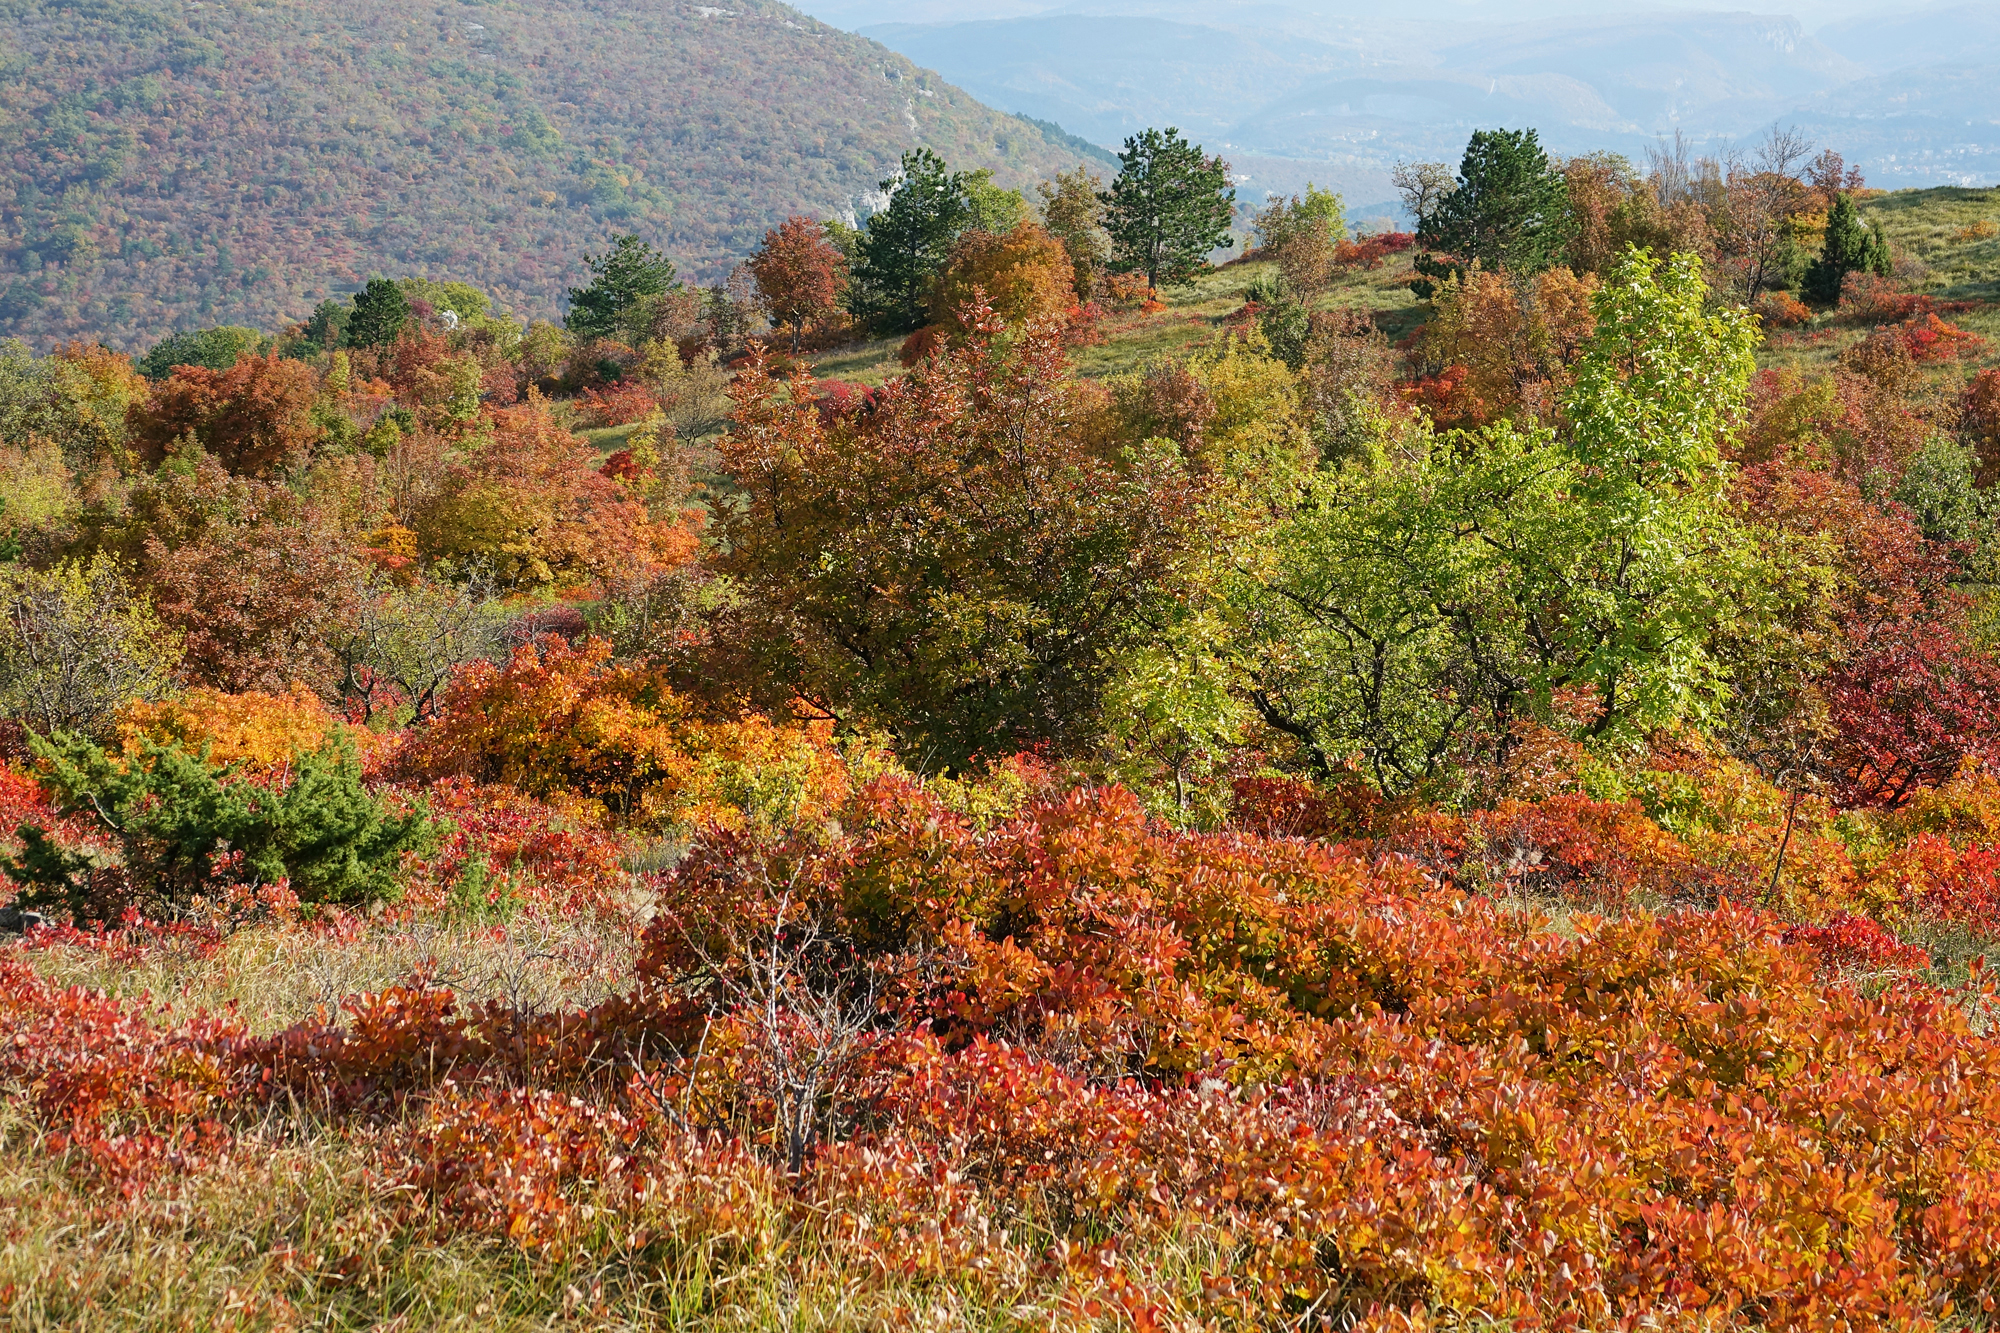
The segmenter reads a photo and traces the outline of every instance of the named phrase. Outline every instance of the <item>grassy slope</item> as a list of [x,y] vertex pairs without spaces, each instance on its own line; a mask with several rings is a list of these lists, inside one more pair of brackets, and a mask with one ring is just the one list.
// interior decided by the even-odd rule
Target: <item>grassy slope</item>
[[[1202,274],[1191,287],[1167,292],[1167,309],[1151,315],[1137,311],[1112,313],[1101,325],[1107,341],[1076,350],[1075,367],[1082,378],[1102,379],[1135,371],[1154,359],[1183,353],[1213,339],[1225,318],[1241,307],[1244,288],[1273,270],[1272,264],[1239,261]],[[1375,312],[1377,323],[1393,338],[1401,338],[1420,322],[1423,308],[1402,284],[1411,273],[1408,258],[1398,256],[1376,271],[1351,274],[1340,280],[1327,300],[1331,306],[1353,306]],[[817,376],[873,386],[904,371],[896,357],[901,339],[879,339],[829,350],[810,358]]]
[[[1864,204],[1864,213],[1883,230],[1896,254],[1917,262],[1914,286],[1946,302],[1970,302],[1972,308],[1951,314],[1952,320],[1993,343],[1976,360],[1977,365],[2000,364],[2000,190],[1939,189],[1887,193]],[[1075,365],[1082,376],[1099,379],[1135,370],[1156,357],[1182,352],[1213,337],[1224,318],[1241,306],[1242,291],[1272,266],[1239,261],[1203,274],[1192,287],[1168,292],[1168,310],[1151,315],[1134,312],[1113,314],[1105,322],[1106,343],[1078,350]],[[1326,303],[1369,310],[1389,338],[1400,341],[1422,323],[1426,309],[1404,286],[1412,271],[1409,255],[1391,256],[1380,269],[1346,275],[1336,283]],[[1802,331],[1776,337],[1759,350],[1760,365],[1823,368],[1866,332],[1823,315]],[[895,357],[900,339],[882,339],[837,348],[811,357],[818,375],[871,386],[903,372]],[[1992,236],[1979,235],[1982,220],[1995,225]]]
[[[1899,263],[1899,276],[1912,288],[1930,294],[1942,303],[1969,303],[1969,308],[1947,314],[1952,322],[1988,340],[1988,346],[1964,363],[1975,368],[2000,364],[2000,191],[1946,187],[1888,193],[1863,203],[1862,214],[1882,231]],[[1800,369],[1828,369],[1840,352],[1865,336],[1867,330],[1821,315],[1802,330],[1775,332],[1760,353],[1760,365]]]

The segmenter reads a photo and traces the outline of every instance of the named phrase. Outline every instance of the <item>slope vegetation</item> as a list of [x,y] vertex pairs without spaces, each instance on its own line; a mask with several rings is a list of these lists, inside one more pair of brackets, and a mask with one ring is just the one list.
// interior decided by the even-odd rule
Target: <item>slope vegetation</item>
[[629,0],[419,4],[411,0],[180,3],[169,0],[0,0],[0,332],[45,344],[86,333],[126,348],[196,323],[274,326],[380,270],[449,276],[479,284],[522,313],[552,314],[591,253],[617,231],[635,231],[671,251],[693,277],[716,277],[787,212],[852,213],[908,149],[924,143],[962,167],[990,167],[1010,186],[1073,164],[1077,152],[1028,122],[995,112],[874,42],[837,31],[769,0],[733,0],[726,6]]

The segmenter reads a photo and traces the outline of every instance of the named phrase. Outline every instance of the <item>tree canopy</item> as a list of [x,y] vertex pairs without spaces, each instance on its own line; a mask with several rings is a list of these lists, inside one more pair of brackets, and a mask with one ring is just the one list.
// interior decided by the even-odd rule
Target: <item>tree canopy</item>
[[1477,263],[1489,269],[1503,268],[1522,273],[1534,273],[1560,262],[1572,228],[1565,176],[1542,147],[1535,130],[1474,131],[1460,165],[1456,188],[1439,196],[1419,223],[1416,242],[1427,252],[1417,260],[1418,270],[1433,281]]
[[672,260],[635,235],[617,235],[609,252],[584,258],[594,279],[588,287],[569,289],[570,308],[565,322],[572,333],[584,338],[609,338],[620,332],[624,322],[646,298],[664,295],[675,284],[676,266]]
[[932,281],[944,265],[954,242],[974,222],[974,209],[964,174],[951,172],[942,158],[926,148],[904,154],[899,175],[880,184],[889,197],[886,207],[869,217],[858,247],[861,260],[854,274],[852,302],[856,313],[879,320],[890,330],[906,330],[921,325]]
[[1230,227],[1234,216],[1235,190],[1230,181],[1228,164],[1184,140],[1175,127],[1162,131],[1151,129],[1127,139],[1120,157],[1120,170],[1109,190],[1100,196],[1106,210],[1102,225],[1111,238],[1114,264],[1122,271],[1144,274],[1151,288],[1184,285],[1205,266],[1210,252],[1233,245]]

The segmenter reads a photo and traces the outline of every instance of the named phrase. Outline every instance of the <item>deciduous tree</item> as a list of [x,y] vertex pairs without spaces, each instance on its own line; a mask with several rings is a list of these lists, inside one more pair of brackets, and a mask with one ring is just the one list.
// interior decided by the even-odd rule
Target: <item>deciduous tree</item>
[[59,730],[101,732],[118,709],[130,701],[158,697],[169,689],[183,646],[109,556],[41,571],[10,563],[0,566],[0,710],[45,735]]
[[1372,458],[1323,477],[1313,498],[1278,536],[1268,568],[1248,589],[1243,612],[1259,637],[1254,699],[1268,724],[1296,740],[1305,761],[1329,779],[1352,757],[1384,791],[1404,791],[1447,773],[1470,741],[1504,751],[1520,718],[1599,737],[1701,714],[1718,673],[1704,643],[1709,628],[1728,616],[1748,560],[1721,501],[1720,442],[1732,428],[1750,368],[1751,326],[1735,313],[1707,314],[1697,260],[1679,256],[1664,265],[1636,253],[1597,296],[1596,331],[1565,395],[1560,429],[1497,425],[1472,438],[1438,438],[1406,429],[1377,444]]
[[186,650],[180,673],[187,683],[229,691],[256,689],[276,693],[298,683],[321,693],[331,688],[333,667],[326,640],[362,572],[346,541],[324,510],[281,485],[227,474],[212,457],[177,457],[134,493],[128,532],[139,544],[142,576],[162,620],[180,635]]
[[1058,174],[1053,181],[1042,181],[1037,188],[1041,201],[1042,221],[1049,232],[1061,241],[1072,265],[1074,289],[1078,302],[1090,302],[1111,256],[1111,241],[1103,226],[1105,207],[1101,199],[1102,179],[1081,166],[1070,173]]
[[809,706],[853,726],[882,726],[931,762],[951,766],[1044,741],[1062,750],[1084,749],[1101,729],[1100,698],[1118,648],[1144,637],[1143,608],[1165,592],[1194,537],[1200,487],[1176,451],[1121,449],[1098,401],[1068,377],[1059,330],[1030,327],[1005,346],[988,326],[886,390],[868,414],[827,419],[797,380],[789,392],[754,368],[739,380],[740,405],[722,454],[747,503],[724,521],[722,568],[740,583],[753,610],[749,637],[767,698],[796,691]]
[[671,508],[656,521],[645,504],[600,470],[595,455],[556,422],[546,401],[533,395],[520,407],[489,409],[479,427],[458,445],[433,494],[419,502],[409,521],[424,557],[465,566],[482,563],[509,587],[547,587],[561,580],[584,580],[649,564],[672,565],[691,557],[695,543],[693,519]]
[[226,371],[183,365],[157,387],[149,399],[133,405],[128,416],[134,445],[146,461],[157,465],[179,441],[190,436],[231,471],[260,478],[305,463],[325,431],[312,415],[319,389],[309,366],[272,355],[243,357]]
[[848,258],[829,240],[822,225],[796,214],[766,233],[761,248],[746,262],[765,310],[774,323],[789,324],[792,330],[792,349],[796,355],[803,330],[836,314],[848,282]]
[[1317,189],[1308,181],[1304,195],[1272,199],[1254,220],[1262,256],[1276,261],[1286,283],[1299,296],[1310,300],[1334,279],[1336,244],[1346,236],[1343,200],[1338,194]]
[[1073,270],[1061,242],[1036,223],[1024,221],[1008,232],[999,234],[978,230],[969,231],[957,242],[928,302],[932,322],[960,336],[973,332],[962,324],[965,313],[982,302],[1011,329],[1027,323],[1057,317],[1073,305]]

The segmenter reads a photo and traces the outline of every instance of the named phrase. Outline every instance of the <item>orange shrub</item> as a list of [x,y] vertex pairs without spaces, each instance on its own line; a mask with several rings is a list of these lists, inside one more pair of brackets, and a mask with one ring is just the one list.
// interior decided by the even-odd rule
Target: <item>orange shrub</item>
[[505,667],[478,661],[463,669],[446,696],[438,722],[408,740],[395,765],[405,778],[433,780],[454,775],[516,787],[535,796],[580,798],[603,816],[654,827],[699,823],[770,829],[813,823],[845,792],[846,772],[824,729],[774,724],[760,717],[702,721],[656,670],[610,664],[610,644],[594,638],[577,647],[549,635],[521,647]]
[[1010,329],[1032,321],[1058,318],[1075,304],[1072,266],[1061,241],[1033,222],[1024,222],[1003,235],[971,230],[957,243],[928,304],[932,321],[956,337],[972,332],[965,313],[984,305]]
[[215,763],[242,764],[251,775],[262,776],[282,771],[300,755],[318,750],[340,734],[367,750],[377,742],[371,733],[341,725],[318,699],[297,685],[288,694],[276,695],[253,691],[234,695],[206,689],[191,690],[165,702],[134,702],[121,713],[118,730],[129,755],[141,738],[158,743],[176,743],[193,752],[206,751]]

